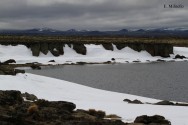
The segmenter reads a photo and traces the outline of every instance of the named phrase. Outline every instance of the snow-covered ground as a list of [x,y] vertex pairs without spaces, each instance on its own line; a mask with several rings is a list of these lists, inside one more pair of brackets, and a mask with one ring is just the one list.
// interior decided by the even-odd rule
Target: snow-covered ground
[[129,104],[122,101],[125,99],[130,99],[132,100],[137,99],[143,102],[147,102],[154,103],[160,101],[158,100],[152,99],[136,96],[125,94],[101,90],[88,87],[65,81],[47,77],[30,74],[19,74],[15,76],[0,76],[0,90],[19,90],[22,92],[28,92],[34,94],[40,98],[46,99],[51,101],[55,101],[60,100],[74,102],[77,106],[77,108],[86,109],[98,109],[106,111],[107,114],[112,114],[110,113],[116,114],[122,117],[125,122],[132,122],[137,116],[144,115],[154,115],[158,114],[163,116],[172,122],[172,125],[188,125],[188,107],[168,106],[164,106],[144,104]]
[[[135,104],[129,104],[123,101],[124,99],[128,99],[132,100],[136,99],[140,100],[144,102],[154,103],[160,100],[151,99],[142,97],[119,93],[106,91],[92,88],[61,80],[30,74],[19,74],[15,76],[0,76],[0,90],[19,90],[22,92],[28,92],[34,94],[40,98],[46,99],[52,101],[58,101],[60,100],[74,102],[77,106],[77,108],[86,109],[93,109],[104,110],[108,114],[116,114],[122,117],[125,122],[132,122],[137,116],[144,115],[156,115],[156,114],[164,116],[173,123],[171,125],[188,125],[188,107],[168,106],[162,106],[145,104],[141,105]],[[18,64],[22,64],[32,62],[37,62],[45,64],[57,64],[72,63],[81,62],[102,63],[107,61],[111,61],[111,58],[115,58],[117,63],[126,63],[126,61],[132,62],[133,61],[138,60],[142,62],[147,62],[147,60],[154,61],[161,59],[169,61],[173,59],[177,53],[184,56],[188,57],[188,48],[182,47],[174,47],[174,54],[171,55],[171,57],[163,59],[162,57],[152,57],[147,51],[137,52],[127,47],[119,51],[114,45],[114,51],[105,50],[101,45],[86,45],[87,49],[87,55],[82,55],[78,54],[71,48],[66,45],[64,48],[65,53],[63,56],[55,57],[49,52],[47,55],[40,53],[39,57],[32,56],[31,50],[26,47],[22,45],[14,46],[6,46],[0,45],[0,60],[1,62],[5,61],[9,59],[15,59]],[[55,60],[55,63],[49,63],[50,60]],[[188,60],[187,58],[183,60]],[[175,61],[181,61],[180,60]]]
[[[87,49],[87,55],[85,55],[77,54],[72,48],[68,47],[68,45],[65,46],[64,49],[65,54],[61,56],[57,57],[54,57],[49,51],[47,55],[40,53],[40,57],[36,57],[32,56],[32,53],[30,49],[23,45],[13,46],[6,46],[0,45],[0,60],[1,62],[5,61],[9,59],[15,59],[18,64],[22,64],[34,62],[37,62],[45,64],[55,64],[74,63],[78,62],[97,63],[102,63],[107,61],[111,61],[112,58],[115,58],[117,63],[127,63],[126,61],[132,62],[138,60],[142,62],[147,62],[147,60],[154,61],[158,59],[168,60],[166,61],[174,60],[175,55],[178,54],[188,57],[188,48],[182,47],[174,47],[174,54],[170,55],[172,56],[168,58],[156,57],[152,57],[148,52],[144,51],[138,52],[133,50],[128,47],[123,48],[125,49],[119,50],[114,45],[114,51],[106,50],[104,49],[102,45],[86,45]],[[49,63],[50,60],[55,60],[55,63]],[[175,61],[182,61],[179,59]],[[184,60],[188,60],[188,59],[184,59]]]

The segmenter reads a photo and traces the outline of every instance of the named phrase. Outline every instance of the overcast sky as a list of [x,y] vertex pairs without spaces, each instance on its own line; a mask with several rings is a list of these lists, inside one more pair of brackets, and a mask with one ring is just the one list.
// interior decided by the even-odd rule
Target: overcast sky
[[[47,27],[61,30],[74,29],[83,30],[81,29],[96,30],[116,30],[124,28],[148,28],[171,27],[188,27],[188,0],[0,0],[0,29],[21,29],[36,28]],[[184,8],[180,9],[176,9],[164,8],[164,4],[183,4]]]

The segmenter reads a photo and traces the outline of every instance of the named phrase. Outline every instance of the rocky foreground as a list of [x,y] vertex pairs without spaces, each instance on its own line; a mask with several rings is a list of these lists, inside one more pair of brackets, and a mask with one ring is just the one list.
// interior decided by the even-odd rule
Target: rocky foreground
[[93,109],[87,110],[89,111],[79,109],[75,110],[76,109],[76,105],[70,102],[60,101],[55,101],[51,102],[41,99],[39,99],[34,95],[26,93],[22,94],[21,92],[17,91],[0,91],[0,124],[3,125],[171,125],[171,123],[163,117],[158,115],[149,117],[150,116],[143,116],[137,117],[134,122],[135,123],[125,123],[121,121],[120,117],[119,117],[115,115],[108,115],[103,111],[97,111]]

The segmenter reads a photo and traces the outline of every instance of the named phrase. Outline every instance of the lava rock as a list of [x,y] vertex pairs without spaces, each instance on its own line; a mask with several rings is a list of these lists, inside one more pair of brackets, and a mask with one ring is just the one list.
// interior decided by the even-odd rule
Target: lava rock
[[37,64],[32,64],[30,67],[35,70],[41,70],[41,67]]
[[186,58],[186,57],[182,55],[182,56],[178,54],[177,54],[174,59],[182,59]]
[[132,101],[128,99],[124,99],[123,101],[133,104],[143,104],[140,100],[136,100],[138,99]]
[[[42,99],[33,102],[29,101],[24,101],[22,97],[21,92],[17,91],[2,91],[0,90],[0,124],[3,125],[124,125],[126,124],[119,120],[116,121],[103,119],[105,115],[103,111],[98,111],[94,110],[94,112],[90,111],[80,110],[73,111],[76,107],[76,105],[70,102],[59,101],[55,101],[51,102],[44,100],[40,100]],[[28,96],[32,99],[30,100],[35,100],[35,96],[27,93],[24,93],[25,97]]]
[[48,51],[49,51],[48,44],[49,43],[41,43],[40,46],[40,50],[43,54],[47,55]]
[[127,44],[123,43],[117,43],[115,44],[117,49],[120,50],[121,50],[127,46]]
[[25,70],[15,69],[15,73],[18,74],[16,73],[20,73],[24,74],[25,72]]
[[54,55],[56,57],[58,57],[60,55],[60,51],[58,50],[59,46],[58,45],[54,43],[52,43],[48,44],[49,51],[53,54],[51,55]]
[[38,43],[34,43],[30,45],[31,51],[32,51],[32,55],[38,57],[40,54],[40,44]]
[[156,61],[161,62],[165,62],[165,60],[159,59]]
[[110,59],[113,61],[115,61],[115,58]]
[[103,43],[102,45],[106,50],[110,50],[113,51],[113,47],[111,43]]
[[70,112],[72,112],[76,107],[76,105],[70,102],[60,101],[54,101],[50,102],[45,100],[40,100],[42,99],[39,100],[35,102],[39,107],[43,106],[44,107],[52,107],[56,108],[60,110],[61,109],[66,110]]
[[4,62],[2,63],[4,64],[15,63],[17,62],[13,59],[10,59]]
[[169,101],[163,100],[165,101],[161,101],[154,104],[156,105],[174,105],[174,103]]
[[163,116],[156,115],[152,116],[142,115],[144,116],[140,116],[135,119],[134,123],[140,123],[149,124],[153,124],[158,123],[159,125],[163,124],[161,125],[171,125],[170,121],[166,120]]
[[48,62],[55,62],[55,60],[51,60]]
[[85,48],[84,44],[73,44],[73,49],[79,54],[86,55],[87,51],[86,46]]
[[9,106],[17,104],[21,104],[23,101],[23,97],[22,99],[21,92],[19,91],[0,91],[0,103],[1,107],[3,105],[9,105]]
[[28,92],[26,92],[22,94],[22,98],[23,97],[28,100],[31,101],[35,101],[39,99],[35,96],[35,95],[27,93]]

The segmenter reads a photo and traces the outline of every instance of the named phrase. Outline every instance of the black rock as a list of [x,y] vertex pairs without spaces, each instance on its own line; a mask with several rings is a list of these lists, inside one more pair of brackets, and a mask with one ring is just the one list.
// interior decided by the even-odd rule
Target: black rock
[[144,116],[140,116],[135,119],[134,123],[140,123],[149,124],[154,123],[152,124],[157,123],[164,125],[171,125],[170,121],[166,120],[163,116],[156,115],[152,116],[142,115]]
[[40,66],[36,64],[32,64],[30,67],[35,70],[41,70],[41,67]]
[[13,59],[10,59],[4,62],[2,63],[4,64],[15,63],[17,62]]
[[169,101],[163,100],[165,101],[161,101],[154,104],[156,105],[174,105],[174,103]]
[[113,51],[113,47],[111,43],[103,43],[102,45],[106,50],[110,50]]
[[85,48],[84,44],[73,44],[73,49],[79,54],[86,55],[87,51],[86,46]]
[[161,62],[165,62],[165,60],[159,59],[156,61]]
[[55,60],[51,60],[48,62],[55,62]]
[[24,74],[25,72],[25,70],[15,69],[15,73],[18,74],[16,73],[20,73]]
[[143,104],[140,100],[136,100],[138,99],[132,101],[128,99],[124,99],[123,101],[133,104]]
[[115,58],[110,59],[113,61],[115,61]]
[[26,92],[22,94],[22,98],[23,97],[28,100],[33,101],[39,100],[38,99],[35,95],[27,93],[28,92]]
[[33,56],[37,56],[37,58],[40,54],[40,44],[38,43],[34,43],[30,45],[32,53]]
[[185,59],[186,57],[182,55],[182,56],[178,54],[177,54],[174,59]]

